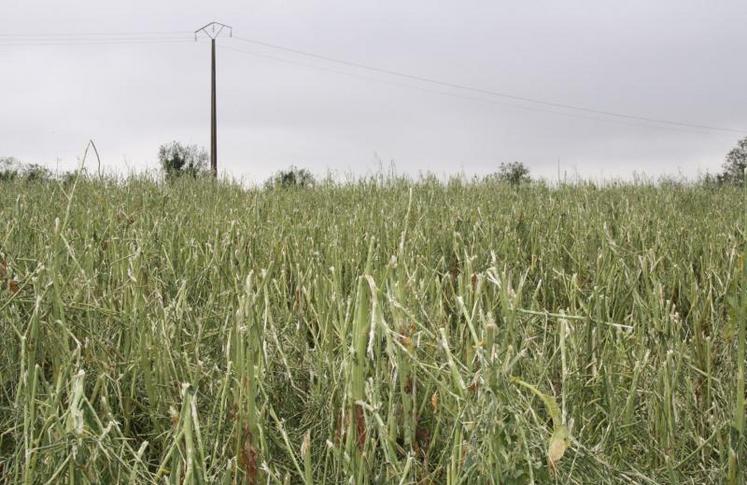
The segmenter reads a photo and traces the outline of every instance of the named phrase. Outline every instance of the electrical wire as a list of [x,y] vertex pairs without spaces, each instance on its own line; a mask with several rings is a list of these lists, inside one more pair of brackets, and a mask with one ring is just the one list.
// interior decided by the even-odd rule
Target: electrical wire
[[394,76],[449,88],[468,91],[508,99],[551,107],[583,112],[618,118],[703,130],[744,134],[747,130],[719,127],[649,117],[589,108],[581,106],[532,98],[451,82],[414,74],[387,69],[347,60],[340,59],[307,51],[233,35],[233,38],[239,41],[312,58],[378,73]]
[[129,32],[107,33],[102,32],[72,33],[26,34],[0,34],[0,46],[41,46],[86,45],[140,43],[166,43],[178,41],[192,41],[193,33],[182,31],[175,32]]
[[491,103],[504,107],[526,111],[546,113],[559,116],[580,119],[602,122],[631,127],[642,127],[681,132],[705,134],[710,133],[702,129],[689,128],[674,126],[665,126],[654,124],[590,116],[578,113],[571,113],[533,106],[506,103],[493,98],[466,95],[453,92],[430,89],[421,86],[367,76],[317,65],[300,62],[267,54],[244,50],[227,45],[221,44],[220,48],[240,53],[314,70],[333,73],[357,79],[376,82],[433,94],[474,101]]
[[63,42],[59,41],[41,42],[4,42],[0,41],[0,47],[23,47],[46,46],[85,46],[108,45],[127,45],[150,44],[164,44],[187,43],[193,43],[193,40],[185,39],[142,39],[138,40],[105,40],[87,41]]
[[[532,98],[438,79],[421,75],[388,69],[348,60],[336,58],[308,51],[237,36],[232,37],[238,41],[323,61],[407,80],[478,94],[491,98],[466,96],[453,92],[429,90],[407,84],[388,82],[393,84],[453,97],[492,102],[514,108],[598,121],[613,122],[630,126],[639,126],[634,123],[621,123],[621,120],[647,123],[641,126],[654,126],[660,128],[679,129],[714,132],[736,133],[743,134],[746,130],[698,124],[597,109],[571,104]],[[78,33],[0,34],[0,47],[103,45],[178,43],[192,42],[193,31],[156,31],[154,32],[120,32],[116,33],[96,32]],[[298,65],[305,65],[297,62],[223,45],[227,49]],[[356,74],[313,65],[304,66],[357,78],[383,82],[382,80],[364,77]],[[536,105],[530,106],[502,103],[497,103],[494,98],[499,98]],[[602,117],[584,116],[578,113],[597,115]],[[553,111],[540,106],[557,109]],[[188,34],[190,39],[184,38]],[[557,110],[571,111],[572,113]]]
[[31,38],[68,37],[111,36],[123,37],[124,36],[149,36],[172,35],[193,35],[194,33],[190,31],[161,31],[159,32],[93,32],[71,33],[46,33],[34,34],[16,33],[12,34],[6,33],[0,33],[0,37],[5,38],[19,38],[24,39]]

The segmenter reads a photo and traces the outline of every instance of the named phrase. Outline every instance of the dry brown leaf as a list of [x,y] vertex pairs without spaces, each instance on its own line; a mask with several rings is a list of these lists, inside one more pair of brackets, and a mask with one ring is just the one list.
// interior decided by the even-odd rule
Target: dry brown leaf
[[9,292],[13,295],[17,294],[20,290],[18,282],[15,280],[9,280],[7,285],[8,287]]
[[247,483],[253,485],[257,483],[257,451],[252,442],[252,432],[245,426],[242,438],[243,441],[239,456],[239,464],[245,473]]
[[399,341],[401,345],[407,349],[412,349],[413,344],[412,339],[410,336],[404,335],[400,335],[399,337]]
[[363,407],[360,405],[356,405],[355,408],[355,414],[354,412],[357,435],[358,446],[361,450],[364,448],[366,440],[366,430],[364,414]]

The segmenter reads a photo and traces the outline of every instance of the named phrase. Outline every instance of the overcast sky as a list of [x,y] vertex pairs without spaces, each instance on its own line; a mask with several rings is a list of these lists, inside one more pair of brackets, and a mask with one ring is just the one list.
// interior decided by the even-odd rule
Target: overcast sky
[[[591,178],[628,177],[635,172],[694,175],[719,169],[725,154],[744,133],[677,128],[516,101],[384,75],[247,43],[238,38],[252,39],[391,70],[513,95],[599,110],[715,127],[747,129],[747,1],[739,0],[449,1],[420,0],[176,1],[64,1],[0,0],[0,154],[62,170],[72,168],[90,138],[95,140],[107,170],[129,171],[155,168],[158,145],[173,140],[209,146],[210,68],[209,40],[183,35],[147,35],[147,39],[181,39],[185,42],[141,43],[144,37],[117,35],[145,32],[189,32],[214,19],[233,26],[234,39],[223,35],[218,44],[218,130],[219,170],[255,182],[292,163],[318,173],[368,175],[393,162],[400,173],[486,174],[503,161],[522,160],[536,174],[555,179],[558,170]],[[46,34],[104,33],[109,36],[70,37]],[[117,42],[74,45],[81,38]]]

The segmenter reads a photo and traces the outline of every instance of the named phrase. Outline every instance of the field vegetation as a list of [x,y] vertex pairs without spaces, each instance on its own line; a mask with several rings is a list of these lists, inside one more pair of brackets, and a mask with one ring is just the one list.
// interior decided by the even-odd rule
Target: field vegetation
[[140,178],[118,181],[77,176],[63,183],[10,179],[0,186],[0,483],[420,483],[741,483],[746,468],[744,378],[745,352],[745,192],[735,186],[621,184],[604,187],[583,184],[551,188],[541,184],[388,179],[373,179],[348,184],[318,183],[311,188],[247,189],[188,176],[166,183]]

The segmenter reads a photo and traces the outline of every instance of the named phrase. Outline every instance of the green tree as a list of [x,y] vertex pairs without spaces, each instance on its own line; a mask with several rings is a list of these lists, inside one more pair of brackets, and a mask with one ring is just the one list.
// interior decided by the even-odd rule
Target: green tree
[[530,171],[522,162],[515,161],[501,163],[497,172],[489,176],[488,179],[517,186],[522,184],[531,182]]
[[747,166],[747,136],[739,141],[735,147],[727,154],[723,166],[723,171],[719,176],[719,182],[732,184],[741,183],[744,181],[744,173]]
[[13,180],[17,178],[19,174],[21,168],[21,164],[18,160],[13,157],[0,157],[0,182]]
[[206,174],[208,169],[208,154],[206,148],[195,145],[186,145],[175,141],[160,146],[158,155],[161,168],[168,178],[178,177],[184,175],[195,177]]
[[24,167],[23,175],[26,181],[33,182],[44,182],[48,181],[52,178],[52,174],[49,170],[42,166],[37,164],[29,164]]
[[30,182],[47,182],[53,177],[49,170],[42,166],[37,164],[26,164],[13,157],[0,157],[0,182],[5,181],[9,181],[18,179]]

